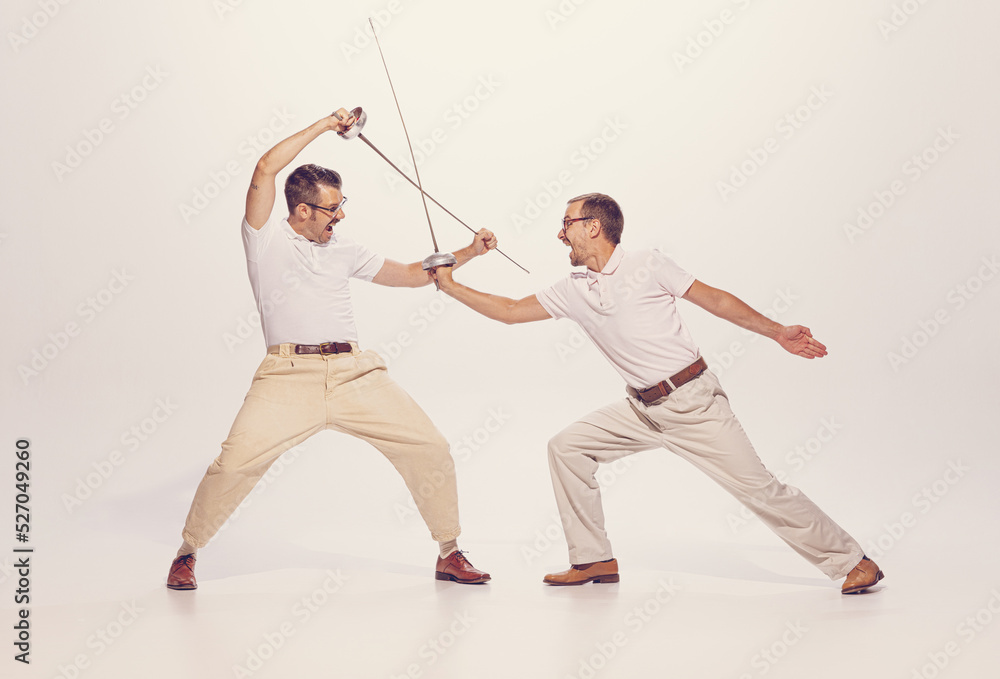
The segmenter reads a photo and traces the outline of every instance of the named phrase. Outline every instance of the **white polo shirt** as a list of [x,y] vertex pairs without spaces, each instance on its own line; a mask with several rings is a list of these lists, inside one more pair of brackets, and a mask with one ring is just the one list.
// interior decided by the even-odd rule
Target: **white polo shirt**
[[569,318],[576,321],[632,388],[639,389],[648,388],[672,376],[698,359],[700,353],[676,307],[676,300],[687,292],[696,278],[657,250],[626,252],[619,244],[601,273],[591,271],[577,272],[536,294],[541,305],[553,318]]
[[334,234],[329,242],[324,244],[315,243],[294,232],[286,219],[273,217],[259,230],[254,230],[244,218],[242,225],[242,235],[249,277],[260,316],[266,346],[289,342],[301,344],[318,344],[328,342],[358,342],[350,292],[349,278],[371,281],[384,264],[385,258],[345,237]]

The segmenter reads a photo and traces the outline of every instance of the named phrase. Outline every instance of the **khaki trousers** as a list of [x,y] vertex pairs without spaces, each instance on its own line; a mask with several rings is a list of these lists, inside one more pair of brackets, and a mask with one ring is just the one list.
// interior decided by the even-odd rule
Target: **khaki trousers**
[[595,477],[599,465],[631,454],[661,446],[694,464],[756,514],[775,533],[802,556],[832,579],[845,577],[861,559],[864,552],[858,543],[796,488],[779,482],[762,464],[729,405],[728,398],[715,375],[709,371],[648,406],[632,396],[594,412],[560,432],[549,443],[550,470],[572,564],[588,563],[612,558],[611,546],[605,531],[600,489]]
[[209,467],[196,492],[182,535],[184,540],[196,548],[205,546],[273,463],[284,452],[325,428],[339,431],[367,441],[387,457],[401,475],[435,541],[454,540],[460,533],[454,465],[447,442],[415,401],[388,376],[385,363],[375,351],[357,351],[332,355],[295,355],[292,344],[284,344],[264,358],[256,372],[249,391],[219,455]]

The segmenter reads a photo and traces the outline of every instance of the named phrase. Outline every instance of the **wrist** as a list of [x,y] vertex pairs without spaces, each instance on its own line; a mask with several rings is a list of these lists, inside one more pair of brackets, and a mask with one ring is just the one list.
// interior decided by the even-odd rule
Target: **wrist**
[[449,276],[439,276],[437,280],[440,290],[453,297],[459,285]]

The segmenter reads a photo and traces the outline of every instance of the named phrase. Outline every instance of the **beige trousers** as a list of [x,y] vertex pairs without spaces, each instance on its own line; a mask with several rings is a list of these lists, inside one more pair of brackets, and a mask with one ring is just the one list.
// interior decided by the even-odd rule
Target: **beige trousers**
[[756,514],[773,531],[791,547],[832,579],[845,577],[864,555],[861,546],[798,489],[779,482],[762,464],[729,405],[728,398],[715,375],[708,371],[650,406],[631,396],[594,412],[560,432],[549,442],[549,461],[554,490],[573,564],[588,563],[612,558],[611,546],[605,531],[600,489],[595,477],[599,465],[641,451],[663,447],[694,464]]
[[333,429],[367,441],[387,457],[401,475],[434,539],[440,542],[456,538],[460,532],[454,464],[447,441],[413,399],[388,376],[385,363],[373,350],[331,355],[295,355],[291,344],[284,344],[264,358],[256,372],[249,391],[219,455],[209,467],[196,492],[182,535],[184,540],[194,547],[202,547],[212,538],[276,459],[284,452],[321,430]]

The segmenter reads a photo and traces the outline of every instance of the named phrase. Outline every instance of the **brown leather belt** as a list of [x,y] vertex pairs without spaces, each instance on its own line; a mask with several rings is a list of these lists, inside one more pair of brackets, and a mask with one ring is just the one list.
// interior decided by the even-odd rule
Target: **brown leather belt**
[[[306,345],[296,344],[292,345],[293,349],[293,353],[300,355],[305,354],[314,354],[327,355],[343,353],[352,353],[353,347],[350,343],[336,342],[330,342],[317,345]],[[281,345],[274,345],[268,349],[269,353],[279,353]]]
[[659,383],[645,390],[635,390],[637,397],[644,402],[648,404],[668,395],[673,391],[698,376],[707,369],[707,365],[704,359],[699,356],[699,359],[667,380]]

